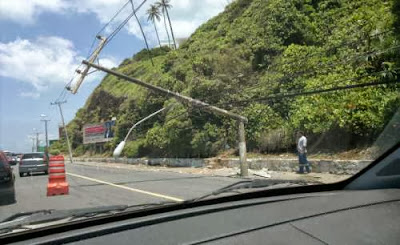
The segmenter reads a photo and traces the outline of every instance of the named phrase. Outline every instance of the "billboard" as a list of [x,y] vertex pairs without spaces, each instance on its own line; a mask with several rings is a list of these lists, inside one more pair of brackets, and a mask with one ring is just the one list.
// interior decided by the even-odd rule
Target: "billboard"
[[103,123],[95,124],[89,124],[84,126],[83,129],[83,142],[84,144],[97,143],[106,142],[111,140],[114,136],[114,131],[115,121],[113,120],[111,121],[107,121]]

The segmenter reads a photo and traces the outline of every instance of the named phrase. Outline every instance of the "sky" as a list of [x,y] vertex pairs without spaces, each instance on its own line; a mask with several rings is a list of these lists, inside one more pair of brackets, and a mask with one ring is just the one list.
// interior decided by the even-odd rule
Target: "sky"
[[[44,145],[44,124],[41,120],[41,115],[50,120],[48,124],[48,139],[58,139],[58,127],[61,122],[60,114],[57,107],[50,104],[58,99],[66,84],[77,77],[75,70],[88,55],[91,50],[91,45],[96,35],[114,15],[127,1],[123,0],[0,0],[0,146],[0,150],[7,150],[17,152],[29,152],[32,148],[32,137],[35,132],[39,132],[41,144]],[[222,11],[231,0],[171,0],[170,17],[176,38],[187,38],[197,27]],[[99,57],[99,62],[102,66],[115,67],[126,58],[130,57],[145,47],[137,22],[132,18],[124,27],[104,48]],[[62,105],[66,123],[73,119],[78,109],[82,107],[91,93],[99,84],[104,76],[102,72],[96,72],[87,76],[76,94],[67,93],[65,97],[66,103]],[[157,41],[153,24],[147,21],[146,9],[157,1],[148,0],[138,12],[138,16],[151,47],[157,46]],[[108,36],[129,14],[132,9],[129,3],[120,13],[99,35]],[[161,40],[167,40],[164,24],[160,21],[156,23]],[[134,6],[138,6],[143,0],[133,0]]]

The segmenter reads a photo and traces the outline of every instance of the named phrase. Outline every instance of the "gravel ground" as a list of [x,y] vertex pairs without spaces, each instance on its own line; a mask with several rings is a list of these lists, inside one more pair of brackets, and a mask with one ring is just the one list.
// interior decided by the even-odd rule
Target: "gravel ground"
[[[73,164],[78,164],[87,166],[100,167],[106,167],[113,168],[134,170],[139,171],[168,171],[178,173],[192,174],[196,175],[219,176],[238,178],[239,176],[239,168],[228,168],[224,167],[218,168],[205,167],[201,168],[183,167],[174,167],[156,166],[138,165],[134,165],[118,163],[109,163],[87,162],[76,162]],[[257,170],[253,170],[249,169],[249,178],[265,178],[287,180],[303,180],[309,182],[334,183],[348,178],[352,175],[338,175],[326,173],[318,173],[302,174],[298,174],[294,172],[286,172],[270,171],[267,169]]]

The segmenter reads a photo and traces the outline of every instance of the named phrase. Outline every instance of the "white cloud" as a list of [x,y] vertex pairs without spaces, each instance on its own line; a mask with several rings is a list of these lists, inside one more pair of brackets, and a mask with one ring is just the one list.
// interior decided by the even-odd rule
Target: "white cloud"
[[[222,0],[205,0],[201,1],[183,0],[171,0],[172,7],[169,11],[170,18],[171,20],[175,38],[188,38],[198,27],[209,19],[215,16],[224,10],[225,6],[232,1]],[[154,4],[155,1],[148,1],[138,13],[139,18],[143,26],[146,36],[154,46],[156,43],[156,36],[153,24],[147,21],[146,10],[149,8],[150,4]],[[161,15],[161,21],[156,23],[160,38],[163,42],[168,40],[165,28],[163,17]],[[131,20],[127,27],[129,33],[134,34],[137,38],[143,39],[137,24],[134,20]],[[169,26],[168,27],[168,31],[170,31]]]
[[105,58],[101,58],[99,59],[99,63],[102,67],[103,66],[107,68],[111,68],[119,66],[118,65],[118,61],[113,57],[103,57]]
[[36,92],[21,92],[19,95],[19,96],[24,97],[36,99],[40,97],[40,93]]
[[[81,63],[83,57],[78,54],[74,47],[73,43],[69,40],[53,36],[48,37],[39,37],[35,40],[18,39],[14,41],[6,43],[0,43],[0,76],[12,78],[24,82],[29,83],[35,87],[38,91],[42,91],[55,84],[66,84],[71,78],[75,71],[76,66]],[[116,61],[111,57],[106,57],[100,61],[108,67],[116,66]]]
[[[85,14],[95,14],[98,20],[103,24],[107,23],[112,17],[128,0],[87,0],[83,1],[79,0],[11,0],[0,2],[0,19],[8,19],[20,23],[32,23],[39,14],[46,12],[50,12],[62,14],[72,13]],[[176,38],[188,37],[197,27],[212,17],[223,11],[224,7],[233,0],[204,0],[200,1],[194,0],[171,0],[170,4],[173,6],[169,11],[170,16],[174,32]],[[146,11],[150,5],[155,3],[155,0],[148,0],[138,12],[138,16],[143,26],[146,35],[154,46],[156,43],[156,37],[153,25],[147,21]],[[111,28],[105,28],[108,32],[128,16],[132,8],[129,3],[112,24]],[[142,40],[142,36],[135,19],[133,17],[125,28],[131,33]],[[157,25],[161,39],[168,40],[162,19]],[[133,0],[135,7],[139,6],[142,0]]]
[[32,24],[34,21],[36,16],[44,12],[60,12],[66,9],[66,5],[64,0],[28,0],[30,1],[22,0],[2,0],[0,3],[0,19],[7,19],[16,22],[24,24]]

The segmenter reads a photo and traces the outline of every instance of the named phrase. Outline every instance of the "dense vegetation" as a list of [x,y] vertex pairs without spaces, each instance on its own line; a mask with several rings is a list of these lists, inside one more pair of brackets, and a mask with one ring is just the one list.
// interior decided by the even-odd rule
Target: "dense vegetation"
[[[248,117],[249,123],[245,126],[249,151],[264,152],[293,151],[294,136],[296,131],[303,130],[308,133],[315,150],[337,151],[369,146],[379,135],[400,106],[399,85],[391,84],[300,96],[278,97],[283,94],[291,94],[357,84],[399,80],[398,71],[400,67],[399,30],[399,3],[391,0],[235,0],[222,13],[201,26],[179,49],[154,48],[149,55],[145,50],[123,61],[117,70],[132,77],[202,100]],[[171,110],[148,121],[136,129],[124,152],[125,156],[133,157],[152,156],[181,157],[206,157],[213,156],[228,148],[237,148],[237,127],[235,121],[177,103]],[[133,123],[164,106],[175,103],[175,99],[167,98],[112,76],[107,75],[88,100],[84,108],[80,109],[68,126],[76,154],[82,154],[90,148],[82,145],[82,126],[87,123],[94,123],[117,117],[116,138],[104,146],[104,150],[110,154],[118,142],[122,140]],[[149,59],[150,55],[154,62],[154,67]]]

